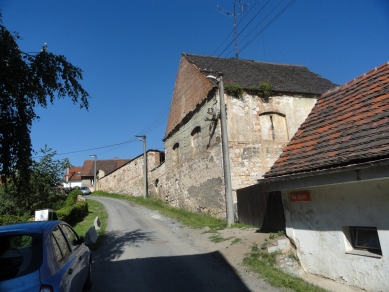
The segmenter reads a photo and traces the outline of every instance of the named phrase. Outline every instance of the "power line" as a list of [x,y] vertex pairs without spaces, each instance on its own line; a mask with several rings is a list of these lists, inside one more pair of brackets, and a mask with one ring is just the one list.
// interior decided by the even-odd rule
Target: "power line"
[[[254,31],[255,30],[265,21],[267,17],[271,15],[272,12],[278,8],[278,6],[285,0],[281,0],[264,18],[244,37],[242,41],[241,39],[242,42],[250,36]],[[264,6],[261,9],[254,17],[250,22],[252,22],[252,21],[263,9],[270,1],[271,0],[268,0]],[[229,56],[231,53],[231,49],[228,54]],[[246,25],[244,29],[248,27]],[[243,30],[239,33],[239,34],[243,32]],[[243,47],[247,46],[247,42],[246,45]]]
[[[259,0],[256,0],[256,1],[251,7],[248,11],[248,12],[244,14],[243,18],[239,20],[238,24],[237,22],[237,27],[239,27],[239,26],[250,13],[253,8],[258,4]],[[218,47],[211,55],[214,55],[225,42],[231,35],[234,31],[235,30],[232,30],[223,41]],[[226,46],[228,47],[234,41],[232,41]],[[218,9],[217,9],[218,11],[220,10]],[[221,55],[220,53],[219,57]]]
[[258,32],[241,50],[242,51],[249,45],[250,45],[253,40],[255,39],[264,31],[280,16],[297,0],[291,0],[280,12],[267,23],[265,27]]
[[[72,152],[57,153],[56,156],[63,155],[78,153],[83,152],[94,150],[102,149],[110,147],[112,147],[120,145],[127,144],[129,143],[139,141],[137,140],[132,140],[128,141],[111,145],[104,146],[93,148],[83,150],[71,151]],[[40,158],[45,156],[35,156],[31,158]]]

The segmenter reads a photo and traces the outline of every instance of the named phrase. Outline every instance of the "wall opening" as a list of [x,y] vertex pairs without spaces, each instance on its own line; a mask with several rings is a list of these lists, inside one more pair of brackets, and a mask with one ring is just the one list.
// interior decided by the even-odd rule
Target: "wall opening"
[[371,256],[382,256],[382,251],[377,229],[376,227],[347,226],[343,226],[342,228],[345,239],[346,253],[362,255]]
[[172,159],[173,165],[175,165],[179,163],[179,143],[175,143],[172,150],[173,150],[172,153]]
[[259,115],[259,119],[261,131],[261,135],[263,140],[274,141],[281,141],[279,142],[289,141],[287,127],[286,118],[284,114],[273,112],[264,112]]
[[194,128],[191,133],[191,139],[192,155],[194,155],[200,152],[202,144],[201,137],[201,130],[200,126],[198,126]]

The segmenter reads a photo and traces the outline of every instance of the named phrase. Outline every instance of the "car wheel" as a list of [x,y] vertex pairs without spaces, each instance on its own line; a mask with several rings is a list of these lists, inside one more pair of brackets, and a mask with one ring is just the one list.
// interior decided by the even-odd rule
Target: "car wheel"
[[92,285],[92,263],[90,260],[89,265],[89,269],[86,281],[85,282],[83,288],[83,290],[87,290],[91,289]]

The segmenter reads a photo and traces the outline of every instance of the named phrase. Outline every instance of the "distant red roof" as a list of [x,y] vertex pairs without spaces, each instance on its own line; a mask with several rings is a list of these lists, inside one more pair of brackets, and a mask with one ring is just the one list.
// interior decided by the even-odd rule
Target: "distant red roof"
[[388,62],[341,86],[335,88],[324,93],[320,98],[306,120],[286,147],[280,157],[275,163],[269,172],[265,173],[265,178],[332,168],[362,162],[368,162],[389,157],[389,62]]
[[[68,181],[74,181],[81,180],[81,173],[82,167],[80,166],[76,166],[78,167],[70,167],[69,170],[68,177]],[[66,180],[66,172],[65,175],[64,180]]]
[[[105,171],[105,175],[106,175],[121,167],[127,163],[131,161],[131,159],[114,159],[110,160],[96,160],[96,171],[101,170]],[[85,160],[82,168],[81,175],[84,176],[94,176],[94,160]]]

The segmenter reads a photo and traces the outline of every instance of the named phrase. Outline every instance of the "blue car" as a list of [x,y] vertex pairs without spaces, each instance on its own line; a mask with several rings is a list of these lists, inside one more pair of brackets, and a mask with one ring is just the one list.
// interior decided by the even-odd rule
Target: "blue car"
[[92,285],[91,276],[92,257],[89,248],[85,246],[83,237],[79,237],[75,231],[66,223],[62,221],[41,221],[37,222],[29,222],[4,226],[0,226],[0,292],[10,291],[49,292],[63,292],[67,291],[76,292],[90,289]]

